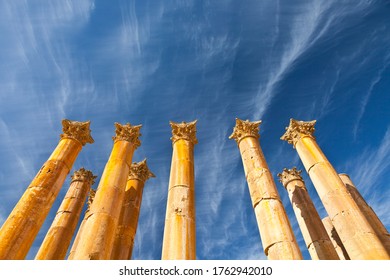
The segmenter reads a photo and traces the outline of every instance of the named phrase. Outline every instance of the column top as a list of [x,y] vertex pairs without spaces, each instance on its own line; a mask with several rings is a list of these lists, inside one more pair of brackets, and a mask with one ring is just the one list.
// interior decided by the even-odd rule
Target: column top
[[233,127],[233,132],[229,137],[229,139],[234,139],[237,143],[238,144],[243,138],[248,137],[253,137],[257,139],[260,137],[259,132],[259,126],[262,122],[261,120],[252,122],[248,121],[250,120],[245,120],[245,121],[238,118],[236,118],[236,124],[234,128]]
[[143,125],[135,125],[133,126],[129,123],[123,125],[119,123],[115,122],[115,126],[116,130],[115,131],[116,135],[112,138],[114,142],[119,141],[127,141],[131,143],[135,146],[135,149],[139,147],[141,144],[139,138],[141,135],[140,130],[142,126]]
[[185,122],[177,123],[170,121],[170,125],[172,129],[172,136],[171,139],[174,144],[177,140],[182,139],[187,140],[194,144],[198,143],[196,136],[196,126],[197,120],[195,120],[191,122]]
[[290,122],[288,127],[286,127],[286,131],[282,137],[280,139],[286,141],[294,146],[294,149],[298,140],[303,136],[308,136],[314,139],[315,139],[314,135],[313,134],[315,130],[314,125],[315,127],[316,121],[317,120],[309,121],[300,121],[290,118]]
[[130,167],[129,175],[128,176],[128,180],[132,180],[131,179],[135,180],[139,180],[143,182],[147,182],[145,181],[152,177],[156,177],[149,169],[147,165],[146,159],[145,159],[142,161],[137,163],[137,162],[132,163]]
[[60,139],[73,139],[81,143],[83,147],[86,143],[94,143],[94,140],[91,135],[90,125],[90,121],[83,122],[73,121],[67,119],[63,119],[62,122],[63,130],[63,134],[60,135]]
[[283,185],[286,188],[289,182],[290,183],[291,181],[298,180],[304,182],[302,177],[301,174],[302,171],[301,170],[297,170],[296,167],[294,167],[291,169],[284,168],[282,172],[283,173],[278,173],[277,175],[279,178],[279,180]]
[[97,176],[94,176],[92,172],[89,170],[84,169],[83,167],[75,171],[73,175],[71,175],[71,183],[75,181],[84,181],[89,183],[91,187],[95,182],[95,178],[96,180]]

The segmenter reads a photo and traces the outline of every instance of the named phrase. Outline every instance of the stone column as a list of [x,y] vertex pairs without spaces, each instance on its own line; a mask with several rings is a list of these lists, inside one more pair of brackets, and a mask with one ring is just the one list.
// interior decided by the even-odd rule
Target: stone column
[[127,260],[131,259],[136,231],[137,229],[144,185],[146,181],[151,177],[156,177],[149,169],[146,162],[146,158],[141,162],[131,164],[130,170],[126,187],[124,201],[120,215],[118,229],[117,227],[113,249],[111,255],[111,259],[116,260]]
[[91,188],[89,193],[89,197],[87,203],[87,208],[85,212],[84,218],[81,223],[75,238],[70,251],[68,258],[68,260],[73,260],[74,254],[76,250],[80,239],[81,233],[83,230],[85,223],[85,222],[90,216],[89,214],[91,205],[92,205],[96,192],[97,191]]
[[296,149],[316,189],[319,196],[351,259],[390,259],[389,255],[375,233],[371,226],[367,221],[357,205],[348,192],[344,184],[317,144],[314,136],[313,136],[315,121],[304,122],[291,119],[285,133],[281,138],[294,146]]
[[106,165],[99,183],[94,200],[89,213],[90,217],[85,222],[85,224],[80,236],[76,250],[73,256],[73,259],[105,260],[110,259],[119,218],[123,202],[127,177],[129,173],[134,151],[140,144],[138,137],[140,136],[139,131],[142,125],[132,126],[130,124],[122,125],[115,122],[117,136],[113,137],[114,143],[110,157]]
[[329,217],[326,217],[322,219],[323,224],[327,232],[338,255],[340,260],[350,260],[348,254],[345,249],[344,245],[343,245],[339,236],[331,221]]
[[29,186],[5,222],[0,230],[0,259],[24,259],[33,243],[63,184],[65,179],[83,146],[87,143],[94,143],[89,130],[90,122],[79,122],[67,120],[62,120],[63,134],[60,135],[61,140],[49,158],[42,167]]
[[162,260],[171,260],[196,259],[195,218],[194,168],[194,146],[197,142],[196,135],[196,121],[186,123],[185,122],[179,123],[170,122],[172,129],[172,135],[173,151],[168,192],[166,216],[162,252]]
[[265,254],[271,260],[290,260],[303,259],[289,221],[275,184],[258,141],[259,135],[259,125],[261,121],[250,122],[236,119],[236,125],[230,138],[236,141],[241,154],[242,160],[252,202],[256,217]]
[[70,186],[68,191],[58,210],[53,222],[47,233],[39,250],[35,258],[37,260],[64,260],[79,219],[82,209],[91,186],[94,184],[94,179],[96,178],[91,171],[82,168],[74,172]]
[[295,168],[289,169],[283,169],[283,172],[278,174],[280,181],[288,192],[289,197],[305,242],[311,257],[314,260],[338,260],[339,258],[337,253],[329,237],[318,213],[308,193],[300,171]]
[[374,211],[367,203],[353,183],[348,175],[343,173],[344,174],[339,174],[339,176],[345,185],[348,191],[369,223],[384,246],[390,255],[390,235],[386,228],[380,220]]

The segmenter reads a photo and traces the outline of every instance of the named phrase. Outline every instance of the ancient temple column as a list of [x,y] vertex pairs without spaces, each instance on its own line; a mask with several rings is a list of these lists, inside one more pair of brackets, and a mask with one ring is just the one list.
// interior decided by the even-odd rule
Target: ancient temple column
[[124,201],[120,215],[118,229],[117,227],[113,249],[111,255],[111,259],[116,260],[127,260],[131,259],[136,231],[137,229],[144,185],[146,181],[151,177],[156,177],[149,169],[146,162],[146,158],[141,162],[131,164],[130,170],[126,187]]
[[80,225],[77,233],[69,253],[68,260],[72,260],[75,252],[80,239],[81,233],[82,232],[84,228],[85,222],[90,216],[89,214],[90,210],[90,208],[94,199],[96,192],[97,191],[91,188],[90,190],[88,199],[87,204],[87,208],[85,212],[84,217]]
[[289,169],[283,169],[283,172],[278,174],[280,181],[288,192],[290,200],[305,242],[311,257],[314,260],[338,260],[339,258],[337,253],[329,237],[318,213],[308,193],[300,171],[295,168]]
[[339,236],[331,221],[329,217],[326,217],[322,219],[323,224],[332,243],[338,255],[340,260],[350,260],[350,259],[346,250],[345,249],[344,245],[343,245]]
[[48,231],[35,258],[37,260],[63,260],[65,257],[80,216],[82,209],[91,186],[94,184],[94,179],[96,178],[91,171],[82,168],[74,172],[70,186],[59,208],[51,226]]
[[389,259],[390,257],[386,250],[378,238],[375,232],[362,213],[357,205],[348,192],[344,184],[317,144],[314,136],[313,136],[315,121],[304,122],[291,119],[285,133],[281,138],[294,146],[296,149],[330,218],[340,237],[351,259]]
[[0,230],[0,259],[24,259],[50,210],[65,180],[65,179],[83,146],[87,143],[94,143],[89,130],[90,122],[79,122],[67,120],[62,120],[63,134],[59,135],[61,139],[52,154],[39,171],[5,222]]
[[196,255],[195,220],[194,168],[194,146],[197,142],[196,135],[196,121],[186,123],[185,122],[179,123],[170,122],[172,129],[172,135],[173,151],[168,192],[166,216],[162,252],[162,260],[172,260],[195,259]]
[[126,183],[132,161],[133,151],[141,144],[138,138],[140,135],[139,131],[142,125],[132,126],[130,124],[122,125],[115,122],[117,136],[113,137],[114,143],[110,157],[106,165],[97,189],[93,204],[91,206],[89,217],[86,221],[80,236],[76,250],[73,256],[73,259],[105,260],[110,258],[120,214],[122,207],[124,196]]
[[275,184],[258,141],[259,135],[259,125],[261,121],[250,122],[236,119],[236,125],[230,138],[236,141],[241,154],[242,160],[252,202],[256,217],[265,254],[271,260],[290,260],[303,259],[298,246],[289,221]]
[[378,217],[373,209],[369,206],[356,187],[353,183],[348,175],[343,173],[344,174],[339,174],[339,176],[345,185],[348,191],[371,226],[389,254],[390,254],[390,235],[386,228]]

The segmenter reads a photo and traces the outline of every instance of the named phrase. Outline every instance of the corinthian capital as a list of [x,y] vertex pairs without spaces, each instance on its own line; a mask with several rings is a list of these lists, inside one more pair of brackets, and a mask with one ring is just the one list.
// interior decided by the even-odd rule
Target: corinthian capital
[[78,169],[80,170],[75,171],[73,175],[71,177],[71,182],[78,181],[83,181],[87,182],[92,186],[95,182],[95,178],[96,180],[97,176],[94,176],[92,172],[83,168]]
[[63,132],[60,136],[61,139],[73,139],[79,142],[84,146],[87,143],[94,143],[94,141],[90,133],[91,133],[90,126],[90,121],[84,122],[72,121],[67,119],[63,119],[65,120],[62,120]]
[[190,122],[186,123],[186,122],[177,123],[170,121],[170,125],[172,129],[172,135],[171,139],[173,143],[180,139],[188,140],[194,144],[198,143],[196,136],[196,124],[197,120]]
[[131,143],[137,148],[141,145],[141,143],[139,139],[139,136],[141,136],[140,131],[140,127],[141,129],[142,125],[137,125],[133,126],[129,123],[122,125],[118,123],[115,123],[116,132],[116,136],[113,137],[114,142],[119,141],[127,141]]
[[236,118],[236,124],[233,130],[233,132],[229,137],[229,139],[234,139],[237,143],[238,144],[243,138],[248,137],[252,137],[259,138],[259,125],[260,125],[262,121],[261,120],[252,122],[249,122],[249,120],[243,120]]
[[316,120],[304,122],[305,121],[299,121],[292,119],[290,119],[290,123],[288,127],[286,127],[286,131],[284,135],[279,139],[287,141],[289,144],[293,144],[294,148],[298,140],[304,136],[308,136],[314,139],[316,139],[315,138],[313,134],[315,130],[314,126],[316,122]]
[[142,161],[137,163],[132,163],[130,167],[129,175],[128,176],[128,180],[132,179],[139,180],[144,182],[150,178],[155,176],[149,169],[146,162],[146,158]]
[[279,177],[279,181],[283,184],[284,187],[287,187],[288,183],[294,180],[299,180],[303,182],[302,176],[300,175],[302,171],[301,170],[297,170],[296,167],[291,168],[293,169],[288,169],[284,168],[282,172],[283,173],[278,173],[277,176]]

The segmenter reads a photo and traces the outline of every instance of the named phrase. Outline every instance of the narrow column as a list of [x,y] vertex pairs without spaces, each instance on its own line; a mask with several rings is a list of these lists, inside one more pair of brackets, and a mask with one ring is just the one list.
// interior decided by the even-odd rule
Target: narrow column
[[68,257],[68,260],[73,260],[74,254],[75,252],[80,239],[81,233],[83,230],[85,223],[85,222],[90,216],[89,214],[91,205],[92,205],[96,192],[97,191],[91,188],[90,190],[88,199],[87,204],[87,208],[85,212],[84,217],[80,225],[73,243]]
[[338,260],[339,258],[335,249],[329,237],[318,213],[308,193],[300,171],[295,168],[289,169],[284,169],[283,172],[278,174],[280,181],[288,192],[290,200],[305,242],[311,257],[314,260]]
[[261,121],[250,122],[236,119],[236,125],[230,138],[236,141],[241,154],[242,160],[252,202],[256,217],[265,254],[271,260],[303,259],[298,246],[289,221],[275,184],[258,141],[259,135],[259,126]]
[[162,253],[162,260],[172,260],[195,259],[196,255],[195,220],[194,167],[194,146],[197,142],[196,135],[196,121],[186,123],[185,122],[179,123],[170,122],[172,129],[172,135],[173,151],[168,192],[166,215]]
[[350,259],[346,250],[345,249],[344,245],[343,245],[339,236],[331,221],[329,217],[326,217],[322,219],[323,224],[327,232],[338,255],[340,260],[350,260]]
[[63,128],[63,134],[60,135],[61,140],[49,158],[42,167],[29,186],[5,222],[0,230],[0,259],[24,259],[33,243],[63,184],[65,179],[83,146],[87,143],[94,143],[89,130],[90,122],[77,122],[64,119],[62,122]]
[[369,206],[356,187],[353,183],[348,175],[343,173],[344,174],[339,174],[339,176],[345,185],[348,191],[371,226],[386,249],[389,254],[390,252],[390,235],[386,228],[378,217],[373,209]]
[[136,231],[137,229],[144,185],[146,181],[151,177],[156,177],[149,169],[146,162],[146,158],[141,162],[131,164],[130,170],[126,187],[124,201],[120,215],[118,229],[117,227],[113,249],[111,255],[111,259],[116,260],[127,260],[131,259]]
[[105,260],[110,258],[114,242],[115,234],[123,202],[127,177],[129,173],[131,163],[134,150],[140,145],[139,138],[141,125],[133,126],[129,124],[123,125],[115,122],[117,136],[113,137],[114,143],[110,157],[106,165],[97,189],[93,204],[91,206],[89,217],[85,222],[73,259]]
[[314,136],[313,136],[315,121],[304,122],[291,119],[285,133],[281,138],[294,146],[296,149],[316,189],[319,196],[351,259],[389,259],[389,255],[375,233],[371,226],[367,221],[357,205],[348,192],[344,184],[317,144]]
[[80,216],[82,209],[90,188],[94,183],[95,176],[93,175],[91,171],[82,168],[74,172],[69,189],[64,198],[51,225],[35,258],[37,260],[63,260],[65,257]]

